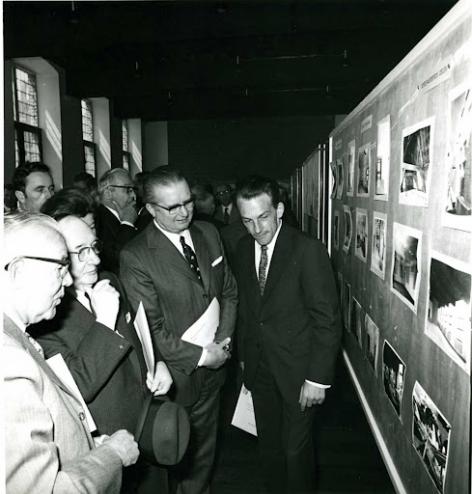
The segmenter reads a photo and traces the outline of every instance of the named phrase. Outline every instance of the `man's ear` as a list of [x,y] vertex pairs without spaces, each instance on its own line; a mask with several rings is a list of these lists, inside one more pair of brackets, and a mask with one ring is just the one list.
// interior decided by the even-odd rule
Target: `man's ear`
[[8,268],[8,276],[10,276],[11,280],[15,280],[18,284],[19,281],[21,284],[21,279],[24,272],[23,268],[24,266],[24,259],[20,258],[11,262]]
[[279,202],[277,206],[277,219],[281,219],[284,213],[284,208],[285,210],[284,204],[283,202]]
[[22,204],[24,204],[26,199],[24,192],[17,190],[15,192],[15,196],[18,202]]
[[154,219],[155,215],[155,211],[151,204],[147,203],[146,202],[145,206],[147,210],[152,216]]

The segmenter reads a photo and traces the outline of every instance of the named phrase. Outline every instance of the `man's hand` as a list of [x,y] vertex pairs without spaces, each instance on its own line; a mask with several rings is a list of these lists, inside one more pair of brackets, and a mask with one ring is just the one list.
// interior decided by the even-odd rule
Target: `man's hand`
[[87,291],[90,298],[92,308],[96,316],[97,321],[103,324],[113,330],[115,329],[119,308],[119,300],[120,296],[118,291],[110,285],[110,280],[102,280],[95,284],[93,288]]
[[146,384],[148,388],[154,396],[158,396],[167,394],[173,382],[171,375],[164,361],[158,361],[156,367],[156,371],[153,377],[148,371],[147,375]]
[[305,381],[301,388],[300,393],[299,400],[301,411],[304,412],[306,407],[310,407],[314,405],[321,404],[325,401],[325,389],[311,384],[306,382]]
[[228,346],[232,338],[229,337],[224,340],[218,343],[211,343],[205,347],[206,355],[204,360],[202,366],[212,369],[217,369],[222,366],[225,362],[231,355]]
[[134,225],[136,221],[138,215],[137,214],[135,200],[130,204],[128,204],[122,208],[116,201],[113,201],[113,206],[118,213],[118,214],[122,223],[125,221]]
[[107,439],[104,440],[102,444],[105,444],[111,447],[115,453],[117,453],[125,467],[136,463],[139,456],[139,451],[137,443],[129,432],[123,429],[116,432]]

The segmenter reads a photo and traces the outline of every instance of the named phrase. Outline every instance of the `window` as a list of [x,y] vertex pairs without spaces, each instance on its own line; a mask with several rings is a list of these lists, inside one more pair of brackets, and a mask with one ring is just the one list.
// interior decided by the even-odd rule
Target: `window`
[[39,127],[39,117],[38,100],[36,78],[35,74],[15,65],[13,78],[15,134],[15,161],[17,166],[28,161],[42,161],[41,134],[41,130]]
[[84,147],[84,165],[85,171],[95,177],[96,175],[96,146],[94,142],[93,113],[93,109],[91,101],[86,99],[81,99],[82,123],[82,128]]
[[123,168],[129,171],[130,167],[130,159],[131,157],[129,151],[129,142],[128,125],[127,120],[122,120],[122,164]]

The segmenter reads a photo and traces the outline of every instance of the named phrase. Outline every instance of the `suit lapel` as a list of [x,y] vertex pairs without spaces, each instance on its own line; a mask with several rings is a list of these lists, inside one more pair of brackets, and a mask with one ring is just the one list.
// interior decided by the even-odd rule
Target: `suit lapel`
[[259,310],[261,301],[261,298],[258,277],[257,276],[255,262],[255,240],[248,235],[245,240],[245,246],[241,254],[245,256],[241,261],[241,265],[243,270],[243,274],[247,281],[248,294],[248,299],[254,307],[256,314]]

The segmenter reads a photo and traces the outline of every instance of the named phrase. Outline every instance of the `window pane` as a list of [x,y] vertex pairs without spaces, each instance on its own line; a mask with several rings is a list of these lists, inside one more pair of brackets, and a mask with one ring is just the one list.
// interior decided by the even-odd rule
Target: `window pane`
[[88,141],[93,142],[94,138],[93,137],[93,113],[91,101],[83,99],[81,100],[82,116],[82,121],[83,139]]
[[18,106],[18,114],[15,116],[19,122],[25,123],[34,126],[38,126],[38,105],[36,85],[36,79],[35,75],[27,72],[17,67],[15,68],[16,88],[16,98]]
[[123,152],[123,168],[129,171],[129,154],[125,152],[124,154]]
[[93,146],[88,145],[84,145],[85,165],[85,170],[88,174],[89,173],[95,177],[95,171],[96,167],[95,160],[95,151]]
[[16,129],[15,132],[15,167],[18,167],[20,163],[19,150],[18,137]]
[[39,142],[39,134],[33,132],[25,131],[23,132],[24,142],[25,158],[25,162],[32,162],[41,161],[40,149]]
[[127,122],[126,120],[122,120],[122,150],[124,151],[128,151],[128,129]]

